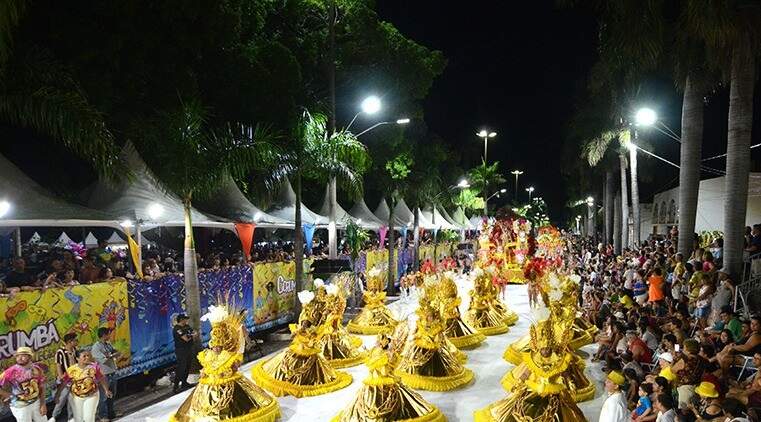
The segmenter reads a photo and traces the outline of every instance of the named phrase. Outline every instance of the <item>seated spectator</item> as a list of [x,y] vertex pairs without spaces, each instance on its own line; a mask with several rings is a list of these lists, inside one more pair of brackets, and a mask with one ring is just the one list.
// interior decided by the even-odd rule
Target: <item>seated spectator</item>
[[687,409],[688,405],[694,394],[695,389],[702,379],[706,364],[705,360],[699,355],[699,344],[694,339],[689,339],[684,342],[684,349],[679,358],[675,361],[671,367],[671,371],[676,375],[675,383],[677,388],[679,409]]
[[83,263],[82,268],[80,271],[79,283],[84,284],[90,284],[96,281],[100,273],[100,269],[96,266],[95,261],[95,256],[88,254]]
[[637,422],[644,420],[649,420],[648,416],[650,416],[653,412],[652,402],[651,401],[650,396],[653,392],[653,388],[652,384],[643,384],[639,386],[638,392],[639,396],[636,408],[632,411],[631,415],[632,421]]
[[691,413],[696,418],[700,420],[711,421],[722,416],[723,412],[721,408],[721,402],[716,385],[710,382],[701,382],[694,392],[700,397],[700,401],[698,404],[690,403],[686,410],[688,414]]
[[665,393],[657,394],[652,406],[657,413],[656,422],[674,422],[679,420],[675,410],[672,395]]
[[[750,407],[761,407],[761,371],[757,370],[752,377],[733,386],[729,390],[727,396],[739,400],[744,404]],[[761,352],[756,352],[753,356],[753,363],[755,368],[761,368]]]
[[26,262],[24,258],[18,257],[13,259],[12,266],[12,270],[5,276],[5,288],[9,290],[11,289],[22,290],[35,290],[35,278],[26,268]]
[[633,331],[627,331],[626,336],[628,351],[631,355],[633,360],[640,363],[651,363],[652,359],[652,352],[643,340],[637,336],[637,332],[632,330]]
[[742,324],[733,311],[731,305],[726,305],[721,308],[718,321],[714,325],[711,332],[716,335],[720,334],[723,330],[729,331],[732,342],[739,340],[742,334]]
[[63,286],[74,286],[79,284],[79,283],[75,278],[75,271],[72,269],[68,269],[63,272],[63,277],[61,278],[59,283]]
[[761,319],[755,316],[751,318],[751,327],[752,333],[744,343],[740,344],[732,344],[725,346],[725,348],[717,354],[717,359],[724,375],[728,375],[729,370],[732,365],[737,364],[741,365],[744,360],[739,355],[751,356],[761,349]]

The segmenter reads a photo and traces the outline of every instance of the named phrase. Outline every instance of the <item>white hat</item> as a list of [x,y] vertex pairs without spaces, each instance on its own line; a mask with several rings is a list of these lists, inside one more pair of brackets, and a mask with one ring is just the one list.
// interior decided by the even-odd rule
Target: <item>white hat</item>
[[674,359],[673,355],[669,352],[667,352],[660,354],[657,359],[661,359],[669,363],[673,363]]
[[621,311],[617,311],[614,315],[617,319],[625,319],[625,315]]

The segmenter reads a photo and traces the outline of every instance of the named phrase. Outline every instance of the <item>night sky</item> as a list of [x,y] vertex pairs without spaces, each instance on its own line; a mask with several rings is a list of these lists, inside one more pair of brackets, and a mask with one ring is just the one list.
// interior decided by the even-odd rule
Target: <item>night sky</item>
[[464,154],[466,168],[479,164],[483,150],[483,141],[474,135],[483,126],[499,133],[489,146],[488,159],[500,161],[503,174],[510,176],[506,187],[511,194],[514,189],[513,176],[508,173],[515,168],[525,171],[519,182],[519,195],[526,200],[525,186],[532,185],[547,202],[553,215],[557,216],[566,201],[561,180],[560,157],[564,128],[571,116],[576,98],[586,85],[587,74],[596,57],[596,22],[586,11],[557,8],[552,0],[525,2],[474,1],[453,5],[430,1],[380,0],[378,6],[380,16],[397,26],[401,32],[425,46],[442,51],[449,62],[444,74],[436,80],[425,103],[425,119],[430,129]]

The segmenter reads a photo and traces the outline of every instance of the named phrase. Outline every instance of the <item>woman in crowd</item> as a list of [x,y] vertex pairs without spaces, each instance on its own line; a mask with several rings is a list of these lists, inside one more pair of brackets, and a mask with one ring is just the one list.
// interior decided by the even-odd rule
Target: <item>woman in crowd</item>
[[64,387],[69,387],[69,402],[74,414],[73,416],[74,422],[95,422],[95,418],[100,397],[98,386],[103,390],[108,398],[112,397],[106,378],[101,372],[98,364],[93,361],[90,351],[86,350],[80,350],[77,354],[77,363],[68,367],[55,394],[55,402],[57,402],[60,394]]
[[743,365],[744,359],[740,355],[751,356],[761,350],[761,319],[757,316],[753,316],[750,322],[751,334],[745,342],[741,344],[731,344],[726,346],[722,351],[717,354],[717,359],[721,369],[722,374],[727,375],[731,366],[734,364]]

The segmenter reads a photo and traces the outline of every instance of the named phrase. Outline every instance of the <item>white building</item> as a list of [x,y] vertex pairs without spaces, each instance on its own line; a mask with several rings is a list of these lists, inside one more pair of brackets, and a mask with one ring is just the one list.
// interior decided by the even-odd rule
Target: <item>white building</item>
[[[724,218],[725,176],[700,181],[698,203],[696,217],[695,233],[706,231],[723,231]],[[679,217],[679,186],[656,194],[655,193],[651,215],[651,222],[647,229],[648,235],[651,233],[666,234],[671,226],[678,225]],[[761,173],[750,173],[749,180],[749,188],[746,218],[746,226],[761,223]],[[643,212],[643,230],[645,230],[645,218]]]

